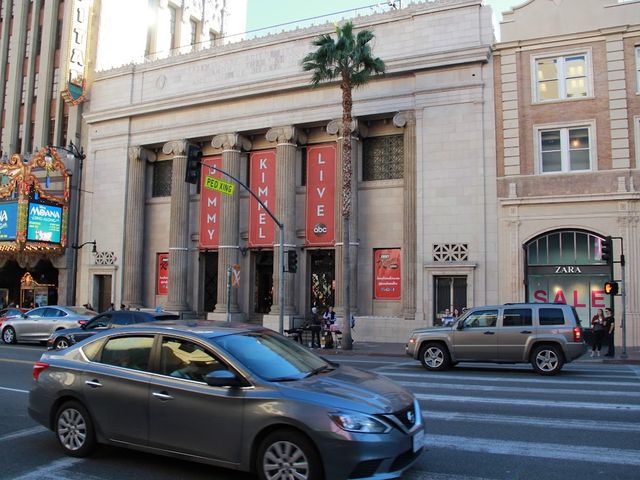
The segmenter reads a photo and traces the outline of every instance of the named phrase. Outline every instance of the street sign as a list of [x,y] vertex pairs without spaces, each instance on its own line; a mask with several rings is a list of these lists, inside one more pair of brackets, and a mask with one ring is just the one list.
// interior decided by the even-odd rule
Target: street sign
[[229,196],[233,195],[235,187],[233,183],[218,179],[211,176],[206,176],[204,183],[204,187],[209,189],[218,191]]
[[235,263],[232,267],[232,287],[237,288],[241,287],[240,286],[240,265]]

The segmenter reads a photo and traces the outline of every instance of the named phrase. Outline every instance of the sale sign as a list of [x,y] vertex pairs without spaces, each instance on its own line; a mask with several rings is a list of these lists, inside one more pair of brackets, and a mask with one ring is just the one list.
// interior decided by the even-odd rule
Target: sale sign
[[378,249],[374,251],[374,298],[385,300],[399,300],[401,297],[401,249],[397,248],[393,249]]
[[219,244],[220,207],[221,196],[221,192],[216,190],[205,188],[205,182],[207,177],[216,179],[220,178],[222,174],[210,167],[221,168],[222,159],[219,155],[215,157],[206,157],[201,160],[203,164],[201,173],[200,212],[199,245],[200,249],[217,248]]
[[311,146],[307,148],[307,185],[306,208],[306,246],[329,246],[335,244],[335,194],[336,172],[336,144],[326,144],[324,145]]
[[[267,207],[270,211],[275,213],[276,191],[276,154],[275,149],[251,152],[249,159],[250,165],[250,188]],[[272,247],[275,240],[276,224],[263,207],[252,196],[249,207],[249,237],[248,242],[250,247]]]
[[156,295],[168,295],[169,263],[169,253],[157,253],[156,278]]

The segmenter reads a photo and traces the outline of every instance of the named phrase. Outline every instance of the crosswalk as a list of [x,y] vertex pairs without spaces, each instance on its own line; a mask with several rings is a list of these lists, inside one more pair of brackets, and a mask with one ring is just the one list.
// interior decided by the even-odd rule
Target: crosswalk
[[640,367],[631,365],[608,365],[592,363],[567,364],[557,377],[542,377],[535,375],[528,366],[464,364],[445,372],[427,372],[419,364],[387,362],[369,366],[353,362],[353,366],[373,370],[392,379],[412,391],[421,404],[426,431],[425,443],[426,451],[417,464],[404,476],[408,479],[462,480],[515,479],[584,479],[597,478],[640,479]]

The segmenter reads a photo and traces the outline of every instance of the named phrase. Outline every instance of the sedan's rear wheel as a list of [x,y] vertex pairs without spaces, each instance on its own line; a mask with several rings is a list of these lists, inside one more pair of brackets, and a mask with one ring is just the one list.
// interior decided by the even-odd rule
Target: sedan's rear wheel
[[3,331],[2,338],[5,343],[10,344],[14,344],[17,342],[16,333],[14,329],[15,328],[8,326],[10,327],[6,327]]
[[54,347],[56,350],[60,350],[68,348],[70,344],[69,340],[65,337],[60,337],[55,340]]
[[268,435],[262,442],[258,450],[257,465],[258,474],[261,480],[283,480],[287,479],[308,480],[318,480],[322,478],[322,471],[320,459],[312,443],[300,433],[292,430],[278,430]]
[[75,457],[83,457],[88,455],[95,446],[95,435],[92,421],[86,409],[79,402],[71,401],[62,405],[57,412],[55,426],[55,431],[59,442],[66,454]]
[[451,361],[448,349],[443,344],[432,342],[426,344],[421,348],[419,356],[423,367],[429,370],[439,371],[449,368]]
[[564,358],[558,347],[551,345],[540,345],[533,350],[531,357],[531,363],[535,371],[540,374],[549,376],[557,374],[561,369],[564,363]]

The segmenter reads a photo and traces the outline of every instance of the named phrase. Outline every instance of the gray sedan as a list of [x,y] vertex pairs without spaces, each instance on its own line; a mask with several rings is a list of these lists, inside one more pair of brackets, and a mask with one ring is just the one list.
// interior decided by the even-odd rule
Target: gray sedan
[[186,321],[162,322],[105,331],[64,350],[46,352],[33,367],[34,382],[29,398],[29,414],[37,421],[54,431],[61,447],[69,455],[79,457],[88,455],[96,443],[105,443],[239,470],[256,472],[261,479],[299,479],[396,478],[412,465],[423,451],[424,431],[419,404],[410,392],[385,377],[329,362],[296,343],[262,327],[215,322]]
[[19,342],[44,342],[50,337],[53,332],[62,329],[76,327],[85,323],[97,313],[82,307],[69,307],[53,305],[52,306],[38,307],[28,311],[20,316],[8,319],[2,324],[2,338],[4,342],[9,344]]

